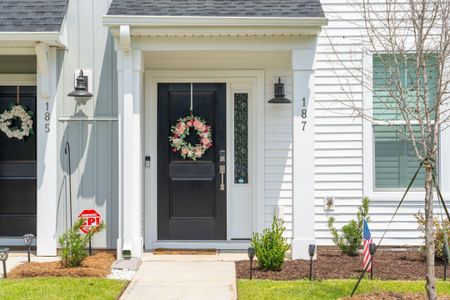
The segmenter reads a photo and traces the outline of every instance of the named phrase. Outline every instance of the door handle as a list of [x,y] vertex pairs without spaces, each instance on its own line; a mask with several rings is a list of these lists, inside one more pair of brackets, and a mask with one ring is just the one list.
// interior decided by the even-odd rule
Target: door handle
[[225,169],[226,169],[225,165],[220,165],[219,168],[219,172],[221,176],[220,190],[223,191],[225,190],[224,177],[225,173]]
[[225,190],[224,176],[226,171],[226,154],[225,150],[220,150],[219,155],[219,172],[221,177],[220,190],[223,191]]

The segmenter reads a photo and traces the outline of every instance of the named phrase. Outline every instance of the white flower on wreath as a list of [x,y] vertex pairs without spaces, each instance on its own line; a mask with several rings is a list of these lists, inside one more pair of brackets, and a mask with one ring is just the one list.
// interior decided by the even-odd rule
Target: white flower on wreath
[[[13,105],[9,110],[5,110],[0,116],[0,131],[6,134],[7,138],[16,138],[22,141],[27,135],[34,134],[33,125],[33,119],[32,121],[33,112],[29,111],[26,111],[24,107],[20,105]],[[21,123],[21,128],[16,127],[12,127],[12,120],[16,118],[20,119]]]

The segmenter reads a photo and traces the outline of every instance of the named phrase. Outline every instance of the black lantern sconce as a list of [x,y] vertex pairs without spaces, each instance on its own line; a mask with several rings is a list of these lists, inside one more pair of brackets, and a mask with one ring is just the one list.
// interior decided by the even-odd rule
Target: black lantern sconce
[[284,85],[284,83],[281,83],[281,78],[278,78],[278,83],[275,83],[274,88],[274,98],[271,99],[267,102],[270,103],[291,103],[291,100],[285,98]]
[[28,262],[30,262],[31,245],[34,238],[34,235],[32,234],[24,234],[23,237],[24,242],[27,247],[28,247],[27,252],[28,250]]
[[88,76],[83,75],[83,70],[80,70],[80,71],[76,79],[76,86],[75,86],[73,91],[68,94],[68,96],[73,97],[75,97],[88,98],[93,96],[93,94],[89,92],[88,87]]
[[311,282],[312,278],[312,272],[313,262],[313,258],[315,254],[316,250],[316,245],[312,244],[311,243],[308,247],[308,253],[310,257],[310,266],[309,279]]
[[6,278],[7,278],[6,263],[7,258],[8,260],[9,252],[9,248],[3,248],[1,249],[0,250],[0,261],[2,261],[3,265],[3,277]]
[[249,247],[248,250],[248,255],[250,262],[250,281],[252,278],[253,261],[253,260],[255,256],[255,249],[253,247]]
[[373,277],[374,263],[374,257],[376,250],[377,247],[375,243],[370,243],[369,246],[369,252],[371,256],[371,263],[370,278],[372,281]]

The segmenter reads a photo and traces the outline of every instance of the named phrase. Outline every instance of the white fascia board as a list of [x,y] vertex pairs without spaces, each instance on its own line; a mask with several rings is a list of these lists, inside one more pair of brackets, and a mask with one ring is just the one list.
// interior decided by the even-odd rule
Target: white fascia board
[[283,35],[283,30],[290,34],[294,29],[299,33],[316,34],[320,32],[322,27],[328,24],[327,18],[306,18],[272,17],[211,17],[207,16],[203,17],[191,16],[151,16],[105,15],[103,18],[103,24],[113,29],[123,25],[128,25],[132,28],[131,33],[135,33],[138,35],[147,33],[151,34],[154,30],[158,30],[158,34],[162,34],[166,29],[169,34],[176,30],[181,29],[187,31],[192,30],[196,32],[205,30],[209,33],[216,30],[223,34],[228,32],[232,34],[244,30],[249,34],[249,31],[254,31],[256,35],[259,33],[263,34],[271,29],[275,29],[278,34]]
[[316,17],[314,18],[302,17],[232,17],[200,16],[141,16],[118,15],[106,15],[102,17],[104,26],[117,26],[125,24],[132,26],[162,26],[166,27],[173,26],[204,26],[208,27],[217,26],[229,26],[233,27],[250,26],[258,26],[269,27],[273,26],[278,27],[288,27],[292,26],[297,27],[308,27],[323,26],[327,25],[328,21],[326,18]]
[[0,42],[7,42],[11,43],[18,42],[30,42],[28,43],[42,42],[47,44],[51,46],[64,47],[64,45],[61,40],[60,32],[0,32]]

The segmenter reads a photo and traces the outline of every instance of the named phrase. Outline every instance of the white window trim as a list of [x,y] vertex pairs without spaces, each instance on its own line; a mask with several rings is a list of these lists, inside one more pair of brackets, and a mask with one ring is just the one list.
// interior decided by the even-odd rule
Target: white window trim
[[[374,141],[373,128],[374,124],[370,120],[363,119],[363,187],[364,195],[375,201],[384,201],[391,202],[400,200],[406,189],[379,190],[375,189],[375,184]],[[439,186],[445,200],[450,198],[450,167],[445,167],[450,165],[450,129],[441,133],[441,143],[438,166],[440,172],[439,176],[440,180]],[[372,112],[373,104],[373,94],[371,90],[372,84],[372,77],[365,77],[363,81],[369,81],[362,84],[363,94],[363,103],[364,111],[368,112]],[[408,194],[405,199],[407,201],[423,201],[425,196],[423,188],[413,188]],[[372,65],[373,53],[365,53],[363,56],[363,74],[372,74]]]

